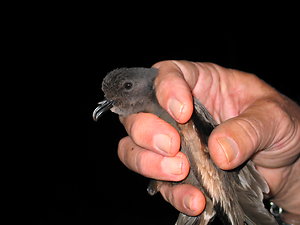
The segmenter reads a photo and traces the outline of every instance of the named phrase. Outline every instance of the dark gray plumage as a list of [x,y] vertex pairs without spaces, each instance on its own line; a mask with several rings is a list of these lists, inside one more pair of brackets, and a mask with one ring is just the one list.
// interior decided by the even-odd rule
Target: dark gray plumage
[[[207,147],[208,136],[217,124],[207,110],[198,100],[194,98],[194,111],[191,119],[186,124],[179,124],[159,105],[156,97],[154,85],[154,80],[159,71],[154,68],[122,68],[111,71],[103,80],[102,87],[106,100],[100,102],[98,107],[94,110],[93,117],[96,121],[106,110],[110,109],[121,116],[126,116],[130,114],[141,112],[146,112],[155,114],[175,127],[181,136],[181,151],[187,155],[191,165],[191,169],[187,178],[180,183],[186,183],[194,185],[202,191],[206,197],[206,208],[199,216],[193,217],[180,213],[176,225],[205,225],[212,221],[215,216],[219,215],[224,224],[239,225],[245,224],[252,225],[273,225],[278,224],[265,208],[263,202],[263,194],[269,191],[268,185],[256,170],[251,160],[239,168],[231,171],[223,171],[216,166],[210,158]],[[154,194],[159,191],[159,185],[161,181],[152,181],[148,189],[149,194]],[[172,182],[167,182],[171,185],[175,185],[178,183]]]

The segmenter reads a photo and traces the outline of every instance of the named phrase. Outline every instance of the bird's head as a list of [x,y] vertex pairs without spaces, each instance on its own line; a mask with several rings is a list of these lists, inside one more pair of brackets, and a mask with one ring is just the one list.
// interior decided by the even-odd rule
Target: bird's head
[[94,110],[93,117],[95,121],[106,111],[110,109],[114,112],[122,116],[126,116],[130,114],[144,111],[146,104],[149,104],[153,95],[154,90],[153,86],[153,82],[158,72],[158,70],[154,68],[121,68],[112,71],[106,75],[102,83],[102,89],[104,93],[105,99],[104,101],[100,102],[98,107]]

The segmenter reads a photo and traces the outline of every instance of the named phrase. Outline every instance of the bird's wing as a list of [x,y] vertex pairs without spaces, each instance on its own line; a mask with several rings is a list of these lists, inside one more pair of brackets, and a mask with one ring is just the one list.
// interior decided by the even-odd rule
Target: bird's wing
[[[234,216],[235,218],[239,220],[243,217],[245,222],[249,225],[273,225],[278,224],[274,218],[268,211],[264,206],[263,201],[263,193],[268,193],[269,189],[268,185],[262,176],[258,172],[255,167],[253,162],[249,161],[242,167],[235,172],[233,171],[232,175],[220,171],[226,178],[227,182],[230,182],[233,189],[234,194],[239,200],[235,203],[239,203],[241,209],[239,213]],[[204,145],[207,145],[207,140],[213,128],[217,126],[216,122],[207,110],[198,100],[194,98],[195,114],[198,115],[194,118],[202,121],[194,121],[200,138]],[[224,211],[230,215],[234,215],[234,212],[229,213],[230,212],[230,208]],[[228,220],[230,220],[232,224],[240,224],[240,222],[234,222],[233,218]],[[238,177],[234,178],[236,173]],[[227,194],[231,193],[229,190]]]
[[263,193],[268,193],[269,189],[268,185],[262,176],[258,172],[255,167],[253,161],[248,161],[248,163],[240,170],[238,175],[240,182],[236,187],[237,194],[239,203],[243,210],[245,214],[245,220],[248,225],[278,225],[275,219],[269,212],[265,207],[263,203]]

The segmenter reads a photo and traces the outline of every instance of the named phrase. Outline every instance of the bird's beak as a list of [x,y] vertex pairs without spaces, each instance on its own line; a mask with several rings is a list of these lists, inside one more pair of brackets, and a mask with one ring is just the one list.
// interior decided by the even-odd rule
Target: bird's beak
[[93,112],[93,116],[92,114],[94,121],[97,121],[99,117],[101,117],[103,113],[107,111],[113,107],[113,102],[112,100],[108,100],[106,99],[98,103],[98,105],[94,111]]

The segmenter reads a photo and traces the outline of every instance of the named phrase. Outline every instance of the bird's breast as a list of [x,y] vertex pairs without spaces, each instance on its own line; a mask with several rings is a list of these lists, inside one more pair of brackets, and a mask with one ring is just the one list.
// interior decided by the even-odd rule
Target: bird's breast
[[224,185],[220,171],[214,164],[209,155],[208,148],[206,144],[201,139],[198,134],[195,126],[193,122],[190,121],[185,124],[178,124],[179,131],[181,135],[181,151],[186,154],[190,162],[191,166],[191,172],[193,172],[200,185],[206,190],[214,202],[222,202],[222,199],[226,199],[226,194],[224,189]]

